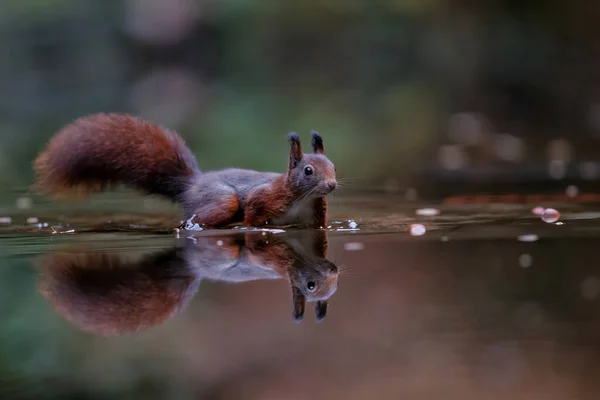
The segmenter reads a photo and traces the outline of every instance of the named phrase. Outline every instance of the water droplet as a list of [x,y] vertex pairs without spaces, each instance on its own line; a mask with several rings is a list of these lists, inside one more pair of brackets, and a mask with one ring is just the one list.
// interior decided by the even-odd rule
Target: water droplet
[[420,208],[422,209],[418,209],[414,212],[418,215],[423,216],[436,216],[440,214],[440,210],[439,210],[435,208]]
[[348,251],[359,251],[364,249],[364,243],[358,242],[349,242],[344,244],[344,249]]
[[538,235],[534,234],[524,234],[519,236],[518,235],[518,240],[522,242],[534,242],[538,240],[539,239]]
[[421,236],[425,234],[426,233],[426,229],[424,225],[420,224],[411,224],[409,227],[409,231],[410,235],[415,236]]
[[541,217],[542,220],[547,223],[553,223],[558,221],[560,217],[560,213],[555,209],[551,208],[546,208],[548,209],[545,209]]
[[538,206],[539,207],[534,207],[531,211],[534,215],[541,216],[543,213],[545,209],[545,208]]

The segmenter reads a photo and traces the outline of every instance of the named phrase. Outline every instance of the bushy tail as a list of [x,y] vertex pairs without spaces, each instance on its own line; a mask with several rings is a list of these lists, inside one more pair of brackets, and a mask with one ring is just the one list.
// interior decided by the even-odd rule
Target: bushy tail
[[34,187],[38,192],[58,197],[76,193],[83,194],[102,191],[111,186],[123,184],[149,194],[158,194],[176,201],[190,183],[192,176],[200,172],[195,158],[181,137],[176,133],[139,118],[125,114],[103,113],[79,118],[59,131],[50,141],[42,153],[36,158],[34,167],[37,177]]

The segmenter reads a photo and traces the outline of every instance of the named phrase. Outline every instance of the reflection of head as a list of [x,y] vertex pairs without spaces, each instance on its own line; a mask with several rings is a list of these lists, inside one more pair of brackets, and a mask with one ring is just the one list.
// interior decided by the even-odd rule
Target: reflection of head
[[185,306],[194,293],[199,283],[194,276],[185,266],[175,249],[143,259],[136,263],[128,263],[118,256],[100,253],[80,253],[76,254],[62,253],[44,257],[39,262],[40,277],[39,290],[52,304],[57,311],[70,322],[84,331],[106,335],[112,335],[138,331],[162,322]]
[[306,302],[316,302],[316,306],[315,310],[317,321],[321,321],[326,316],[328,304],[327,300],[337,291],[339,274],[338,269],[333,263],[324,258],[318,258],[310,260],[305,259],[295,264],[291,270],[289,276],[292,287],[294,310],[293,316],[296,321],[302,321]]

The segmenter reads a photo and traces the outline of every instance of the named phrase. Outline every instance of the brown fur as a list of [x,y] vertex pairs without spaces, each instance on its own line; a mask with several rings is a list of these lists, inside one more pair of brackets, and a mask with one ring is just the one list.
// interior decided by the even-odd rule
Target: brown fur
[[35,160],[34,168],[37,175],[35,189],[43,193],[59,197],[75,193],[83,194],[101,191],[107,187],[122,183],[149,193],[164,195],[174,199],[184,190],[189,179],[198,170],[195,159],[181,138],[173,132],[133,116],[109,113],[110,114],[96,114],[80,118],[63,128],[51,139],[46,148]]
[[320,197],[315,199],[313,204],[315,217],[315,227],[319,227],[326,228],[327,220],[327,211],[328,203],[326,197]]
[[[63,128],[51,139],[46,148],[35,160],[34,167],[37,177],[34,187],[37,191],[59,198],[99,192],[122,183],[145,193],[162,195],[182,205],[185,210],[185,218],[206,227],[217,228],[240,222],[247,226],[263,226],[282,216],[289,217],[286,213],[296,201],[328,194],[335,188],[335,170],[332,163],[324,155],[323,141],[319,134],[313,131],[312,146],[315,154],[306,156],[303,152],[298,135],[294,133],[289,134],[290,146],[288,171],[267,185],[262,175],[253,187],[253,181],[243,183],[239,189],[224,174],[202,175],[194,156],[178,134],[142,119],[125,114],[101,113],[80,118]],[[302,220],[302,225],[318,228],[326,224],[327,203],[324,197],[311,202],[297,203],[313,209],[298,213],[294,209],[292,223],[297,222],[294,218]],[[225,192],[215,192],[215,185],[227,188]],[[306,211],[311,211],[315,218],[310,217]],[[202,181],[207,175],[212,180]]]
[[238,198],[236,195],[232,195],[223,199],[222,203],[219,208],[214,210],[210,214],[193,217],[194,223],[210,227],[223,227],[233,222],[240,209],[240,203]]
[[42,258],[39,262],[40,279],[38,286],[40,292],[64,318],[74,325],[87,332],[105,335],[114,335],[137,331],[163,322],[180,309],[189,297],[187,294],[195,278],[192,273],[182,273],[181,269],[171,268],[170,262],[178,260],[173,253],[161,254],[151,260],[145,258],[143,263],[129,263],[115,255],[99,253],[60,253]]
[[258,190],[250,195],[247,202],[245,212],[244,225],[249,226],[263,226],[271,219],[285,212],[297,196],[295,196],[286,180],[287,176],[282,174],[271,186]]

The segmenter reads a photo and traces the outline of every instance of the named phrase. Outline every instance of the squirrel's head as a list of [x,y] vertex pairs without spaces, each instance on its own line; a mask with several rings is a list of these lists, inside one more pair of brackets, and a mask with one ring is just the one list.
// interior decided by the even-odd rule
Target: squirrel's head
[[303,153],[301,147],[299,136],[293,132],[289,134],[290,149],[288,173],[288,177],[295,191],[299,194],[304,194],[308,196],[323,196],[328,194],[334,190],[337,186],[335,165],[326,157],[324,150],[323,141],[319,133],[313,130],[312,133],[312,143],[313,153]]
[[293,268],[290,272],[290,279],[292,287],[293,301],[293,306],[294,310],[293,314],[294,320],[298,322],[303,319],[305,306],[306,302],[316,302],[316,306],[315,310],[317,321],[320,321],[326,317],[328,303],[327,300],[336,292],[339,282],[338,280],[339,274],[337,266],[325,258],[320,258]]

